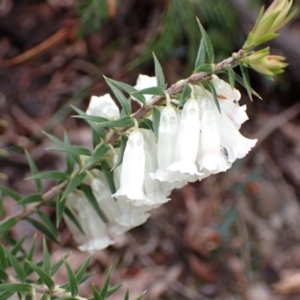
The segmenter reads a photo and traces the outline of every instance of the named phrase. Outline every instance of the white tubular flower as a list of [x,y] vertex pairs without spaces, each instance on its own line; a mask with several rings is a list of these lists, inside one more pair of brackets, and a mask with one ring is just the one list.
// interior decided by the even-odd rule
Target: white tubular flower
[[166,169],[172,172],[176,172],[178,175],[177,181],[188,180],[191,175],[202,175],[197,171],[196,162],[195,164],[198,150],[200,131],[200,116],[199,105],[195,99],[191,98],[192,99],[187,100],[183,107],[179,123],[178,132],[176,140],[175,149],[175,161]]
[[145,159],[146,161],[144,146],[144,139],[142,134],[139,129],[135,129],[130,135],[124,153],[122,166],[121,177],[120,181],[121,181],[119,190],[112,197],[124,197],[130,201],[136,201],[141,200],[141,206],[146,199],[146,197],[143,190],[145,170]]
[[87,114],[90,115],[102,117],[111,120],[119,119],[120,115],[119,108],[111,97],[110,94],[105,94],[105,95],[97,97],[98,96],[92,96],[88,107],[86,111]]
[[158,134],[157,155],[158,168],[155,173],[151,173],[151,177],[158,180],[172,182],[176,180],[172,178],[172,173],[166,169],[175,161],[175,147],[176,139],[178,128],[178,119],[176,111],[171,105],[167,105],[162,111],[160,118],[159,130]]
[[[135,86],[133,87],[137,90],[141,90],[152,87],[157,87],[157,81],[155,76],[153,77],[152,77],[145,75],[140,74],[138,78]],[[144,96],[147,104],[148,104],[150,100],[153,96],[154,95],[149,95],[145,94]],[[135,101],[137,99],[133,97],[132,97]]]
[[[152,178],[150,174],[154,172],[157,168],[156,144],[155,137],[154,133],[151,130],[141,129],[142,135],[143,133],[145,143],[144,145],[146,157],[145,172],[144,190],[146,195],[146,198],[150,200],[145,204],[153,207],[157,207],[166,202],[170,200],[164,196],[161,192],[160,188],[160,184],[158,180]],[[139,201],[132,204],[140,205]]]
[[240,92],[236,89],[232,88],[228,83],[218,78],[218,76],[214,75],[211,76],[213,77],[211,81],[211,82],[214,86],[218,95],[218,98],[221,99],[225,99],[233,101],[239,101],[241,97],[241,96]]
[[234,162],[238,158],[242,158],[249,152],[251,148],[255,146],[257,139],[249,139],[244,137],[238,130],[234,124],[229,118],[226,114],[221,114],[219,120],[218,118],[219,123],[219,127],[221,138],[221,142],[222,146],[226,149],[225,152],[226,152],[227,160],[230,163]]
[[83,230],[85,234],[79,231],[79,230],[67,216],[63,216],[75,240],[78,244],[82,244],[78,248],[82,251],[86,251],[91,252],[105,248],[115,242],[109,237],[106,224],[102,221],[93,208],[80,191],[76,191],[68,195],[66,202],[66,205],[70,210],[76,218],[78,222]]
[[218,123],[218,119],[220,116],[213,101],[212,95],[208,91],[205,96],[200,100],[201,114],[201,133],[200,138],[201,140],[199,150],[198,159],[198,163],[200,170],[207,174],[208,173],[215,174],[224,171],[228,169],[228,165],[223,154],[221,152],[221,141]]
[[[150,214],[146,212],[149,210],[149,206],[144,206],[138,207],[134,206],[132,202],[128,202],[127,199],[118,198],[116,202],[118,205],[120,209],[121,214],[115,217],[115,221],[119,224],[125,227],[130,228],[138,226],[145,222],[148,218],[149,218]],[[118,167],[114,169],[114,180],[116,188],[119,189],[120,187],[121,170],[121,166],[118,166]],[[118,158],[116,155],[114,158],[114,162],[115,164]]]

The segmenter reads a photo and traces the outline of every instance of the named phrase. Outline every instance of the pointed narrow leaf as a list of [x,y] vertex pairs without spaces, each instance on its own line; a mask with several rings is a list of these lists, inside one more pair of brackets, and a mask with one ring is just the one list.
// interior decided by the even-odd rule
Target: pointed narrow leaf
[[104,300],[104,298],[102,298],[94,285],[95,284],[92,285],[93,295],[94,296],[93,300]]
[[65,209],[66,199],[67,198],[65,198],[60,201],[60,197],[57,197],[55,203],[56,201],[56,227],[58,227],[60,223]]
[[31,203],[39,202],[43,201],[43,199],[41,195],[39,194],[33,194],[35,195],[31,195],[24,198],[17,203],[20,205],[25,205]]
[[141,300],[145,294],[146,292],[145,290],[141,295],[136,298],[135,300]]
[[5,248],[6,255],[11,265],[15,271],[20,281],[24,282],[26,280],[26,276],[24,271],[17,259],[16,259],[14,255],[13,255],[6,249]]
[[111,277],[111,267],[108,272],[104,283],[102,288],[100,292],[100,297],[101,295],[102,299],[105,299],[107,294],[108,288],[109,290],[109,285]]
[[126,135],[121,135],[121,141],[120,150],[120,154],[116,163],[113,168],[114,169],[116,168],[122,163],[123,159],[124,152],[127,144],[128,138]]
[[123,283],[119,284],[111,288],[107,291],[106,298],[110,297],[112,295],[121,288],[123,284],[121,284]]
[[47,172],[42,172],[34,175],[27,178],[25,179],[48,179],[63,180],[67,180],[69,175],[63,172],[57,171],[45,171]]
[[58,239],[58,238],[56,230],[48,216],[43,212],[39,210],[38,209],[37,213],[39,216],[44,225],[48,230],[50,233],[51,231],[52,236],[55,236],[57,241]]
[[98,162],[99,162],[101,158],[105,155],[109,148],[107,145],[101,144],[103,145],[98,145],[94,150],[90,158],[89,159],[86,163],[82,170],[83,171],[85,171],[94,165]]
[[178,106],[181,107],[183,106],[186,101],[190,96],[191,92],[191,89],[189,85],[187,84],[184,88],[182,92],[180,97]]
[[212,93],[216,107],[217,107],[219,112],[221,113],[221,109],[216,90],[213,84],[208,80],[204,82],[203,83],[204,87],[210,91]]
[[154,106],[152,109],[152,115],[153,129],[155,136],[157,142],[158,140],[158,133],[160,121],[160,112],[158,108]]
[[81,266],[79,270],[77,272],[75,276],[76,276],[76,279],[78,283],[81,283],[81,281],[84,275],[85,274],[89,264],[91,257],[91,255],[89,255],[89,256]]
[[248,95],[251,100],[253,101],[252,96],[252,95],[249,76],[248,69],[244,66],[241,64],[240,63],[240,68],[242,73],[242,77],[244,82],[244,85],[246,89]]
[[29,251],[27,253],[25,263],[24,261],[24,266],[23,266],[25,274],[28,275],[29,275],[29,273],[31,269],[28,263],[26,262],[28,261],[32,261],[35,249],[36,241],[36,236],[35,234],[31,244]]
[[214,72],[215,72],[212,64],[204,64],[200,65],[196,68],[194,72],[205,72],[210,74],[214,74]]
[[32,286],[28,283],[7,283],[3,284],[0,284],[0,291],[3,290],[17,292],[21,292],[19,293],[26,292],[30,292],[32,290]]
[[160,63],[157,58],[155,54],[153,52],[153,56],[155,68],[155,74],[157,82],[157,86],[164,90],[165,87],[165,80],[162,68]]
[[80,224],[77,219],[69,209],[70,208],[66,207],[65,208],[64,212],[66,215],[78,229],[84,236],[85,234]]
[[[28,151],[25,148],[25,152],[28,163],[32,174],[34,175],[38,173],[38,170],[35,163],[32,158]],[[42,193],[42,184],[40,180],[41,179],[35,179],[35,183],[37,188],[37,191],[40,193]]]
[[30,266],[38,275],[41,281],[51,290],[53,290],[54,286],[55,286],[53,281],[52,279],[43,269],[31,262],[27,261]]
[[22,198],[19,194],[8,188],[3,186],[0,186],[0,190],[5,194],[9,196],[13,199],[17,201],[21,200]]
[[84,173],[86,172],[81,172],[74,175],[69,182],[62,195],[62,199],[66,198],[72,191],[78,187],[83,180],[86,174]]
[[165,92],[163,91],[165,91],[163,88],[159,87],[148,87],[150,88],[146,88],[138,91],[132,94],[134,97],[139,94],[150,95],[165,96]]
[[11,250],[12,255],[16,256],[19,251],[23,253],[24,255],[25,251],[22,246],[22,245],[24,241],[27,236],[27,234],[25,234],[18,240],[17,240],[15,244]]
[[151,120],[147,119],[142,119],[144,120],[140,120],[138,124],[139,124],[139,128],[143,128],[153,130],[151,131],[155,131],[153,129],[153,125]]
[[[119,88],[130,95],[133,93],[135,93],[137,90],[133,87],[125,83],[121,82],[108,78],[105,79],[108,81],[109,81],[117,87]],[[145,104],[146,103],[145,98],[143,95],[137,95],[136,98],[139,101],[143,104]]]
[[2,231],[2,233],[6,232],[16,224],[18,220],[16,219],[18,218],[11,218],[7,220],[0,225],[0,234]]
[[[244,82],[243,78],[239,76],[239,75],[235,73],[235,77],[236,81],[240,83],[240,84],[246,88],[245,82]],[[251,93],[257,97],[261,100],[262,100],[261,96],[254,90],[251,88]]]
[[235,84],[235,73],[232,68],[229,67],[227,70],[228,80],[231,87],[232,88],[234,88]]
[[129,289],[127,289],[124,297],[124,300],[129,300]]
[[112,172],[111,168],[107,162],[108,161],[102,160],[101,161],[101,167],[105,177],[106,181],[107,182],[111,192],[113,195],[116,191],[116,189],[113,176],[113,172]]
[[119,89],[108,80],[106,79],[108,78],[104,77],[106,82],[116,97],[124,111],[126,115],[130,115],[131,113],[131,108],[130,104],[128,100]]
[[65,261],[64,262],[64,263],[66,267],[67,272],[69,281],[69,285],[71,293],[71,294],[73,297],[77,295],[78,293],[78,283],[74,274],[69,264]]
[[200,29],[202,37],[203,40],[204,38],[204,43],[207,56],[208,60],[208,63],[212,64],[213,62],[214,64],[214,52],[212,44],[210,39],[202,25],[198,19],[197,18],[198,25]]
[[64,145],[65,143],[59,139],[52,135],[46,132],[43,132],[43,134],[45,134],[51,141],[57,145]]
[[4,281],[8,281],[9,277],[8,275],[4,270],[0,268],[0,282],[1,280]]
[[0,299],[3,300],[1,299],[6,300],[10,300],[7,298],[9,298],[15,294],[13,291],[4,290],[1,292],[0,290]]
[[77,146],[72,146],[64,144],[65,145],[57,146],[59,147],[48,148],[48,150],[62,152],[78,155],[82,155],[89,156],[91,155],[91,151],[90,150],[83,147]]
[[3,217],[4,212],[3,199],[3,193],[4,192],[0,191],[0,219],[4,218]]
[[196,59],[194,68],[196,71],[197,67],[198,67],[204,64],[206,60],[206,53],[205,46],[205,42],[203,38],[201,38],[200,44],[198,50]]
[[4,246],[0,244],[0,268],[4,270],[6,270],[7,266],[8,263],[7,258],[5,254]]
[[53,276],[59,269],[63,264],[65,259],[66,261],[67,257],[68,259],[69,253],[67,254],[61,259],[54,264],[53,265],[51,268],[50,273],[49,271],[50,276]]
[[43,270],[48,274],[49,274],[51,267],[50,260],[50,256],[46,242],[45,237],[43,240]]
[[125,116],[119,119],[110,121],[111,120],[106,120],[103,118],[95,116],[89,115],[84,115],[86,116],[80,115],[74,116],[77,118],[88,120],[92,122],[96,122],[97,123],[103,127],[115,128],[116,127],[125,127],[133,125],[134,122],[130,116]]
[[98,203],[94,195],[90,186],[83,184],[80,185],[80,186],[86,198],[91,205],[94,209],[98,215],[102,220],[104,222],[106,222],[106,219],[98,204]]
[[44,234],[49,238],[56,243],[58,243],[57,236],[58,235],[53,235],[51,231],[49,231],[47,227],[42,223],[39,222],[34,219],[28,217],[24,219],[27,221],[33,226]]

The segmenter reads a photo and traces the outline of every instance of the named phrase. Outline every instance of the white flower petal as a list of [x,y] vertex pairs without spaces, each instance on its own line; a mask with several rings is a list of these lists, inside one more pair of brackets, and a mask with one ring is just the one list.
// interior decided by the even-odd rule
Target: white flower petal
[[90,115],[102,117],[106,118],[110,120],[118,119],[120,116],[119,108],[109,94],[105,94],[105,95],[97,97],[98,96],[92,96],[88,107],[86,111],[87,114]]
[[214,75],[212,75],[213,79],[211,81],[215,88],[219,98],[221,99],[225,99],[233,101],[239,101],[241,97],[241,96],[240,92],[236,89],[232,88],[228,83],[218,78],[218,76]]
[[[144,75],[140,74],[138,77],[136,84],[134,87],[137,90],[141,90],[152,87],[157,87],[157,81],[155,76],[153,77],[147,76],[149,75]],[[150,99],[154,96],[153,95],[149,95],[145,94],[144,96],[146,100],[146,103],[149,103]],[[131,97],[135,100],[137,99],[135,97]]]

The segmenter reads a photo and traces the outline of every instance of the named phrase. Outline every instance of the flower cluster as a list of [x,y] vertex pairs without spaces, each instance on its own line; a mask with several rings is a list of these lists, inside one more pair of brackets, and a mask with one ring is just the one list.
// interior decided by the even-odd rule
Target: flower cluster
[[[218,110],[212,94],[200,85],[191,85],[191,94],[182,107],[178,107],[178,100],[167,99],[167,104],[161,110],[157,142],[153,131],[146,129],[141,129],[136,126],[129,134],[127,143],[123,156],[123,163],[112,171],[117,191],[112,195],[102,171],[96,170],[88,171],[85,181],[90,187],[105,217],[105,221],[98,216],[90,203],[86,200],[82,191],[77,190],[68,196],[66,204],[82,227],[84,234],[65,216],[66,221],[76,240],[82,246],[78,247],[84,251],[91,251],[104,248],[113,243],[112,235],[121,234],[128,230],[145,222],[149,216],[149,211],[170,200],[168,197],[174,188],[181,188],[189,182],[200,180],[212,174],[227,171],[236,159],[244,157],[257,141],[246,138],[239,132],[240,127],[248,118],[246,112],[246,106],[239,106],[238,102],[241,96],[239,92],[213,74],[211,81],[217,93],[221,114]],[[104,117],[110,120],[118,119],[120,115],[119,109],[109,94],[99,97],[93,96],[87,110],[87,114]],[[155,85],[155,78],[142,75],[139,79],[135,89],[146,88]],[[118,158],[118,148],[111,152],[112,159],[111,163],[112,167]],[[147,104],[151,103],[151,95],[147,96]]]

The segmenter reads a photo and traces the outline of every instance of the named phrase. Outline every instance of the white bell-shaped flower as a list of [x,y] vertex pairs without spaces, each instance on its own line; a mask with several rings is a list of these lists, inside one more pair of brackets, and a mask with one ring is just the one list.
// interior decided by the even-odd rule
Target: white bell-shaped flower
[[66,200],[66,205],[70,210],[77,220],[81,227],[84,232],[84,234],[80,231],[72,221],[66,216],[64,216],[66,223],[70,230],[75,240],[78,244],[82,244],[78,248],[82,251],[87,251],[91,252],[105,248],[115,242],[109,237],[107,228],[106,224],[102,221],[93,208],[81,192],[76,190],[76,191],[69,194]]
[[190,98],[184,105],[181,113],[175,147],[175,161],[166,170],[173,172],[179,176],[177,181],[188,180],[191,175],[202,175],[197,171],[196,160],[198,149],[200,133],[200,115],[199,106],[197,102],[194,98]]
[[[152,178],[150,175],[156,171],[157,167],[156,145],[155,136],[151,130],[141,129],[142,135],[143,133],[145,143],[144,144],[145,151],[146,157],[145,171],[144,188],[145,194],[148,201],[146,204],[153,207],[157,207],[166,202],[170,200],[164,196],[161,192],[160,188],[160,184],[158,180]],[[133,204],[140,205],[139,201],[133,203]]]
[[255,139],[249,139],[244,137],[238,130],[233,122],[229,118],[226,114],[221,114],[220,118],[218,119],[219,127],[221,138],[221,144],[224,148],[227,156],[227,161],[230,163],[234,162],[238,158],[243,158],[250,150],[256,144],[257,140]]
[[201,114],[201,132],[200,139],[201,139],[198,156],[198,163],[200,170],[207,174],[211,173],[212,174],[218,173],[224,171],[228,169],[228,165],[224,156],[221,150],[221,139],[219,131],[218,120],[220,113],[218,112],[211,94],[208,91],[205,96],[200,100]]
[[120,187],[113,197],[124,197],[130,201],[135,201],[139,200],[142,203],[146,198],[143,188],[144,184],[145,170],[145,162],[146,160],[144,146],[144,139],[142,134],[139,129],[135,129],[129,136],[123,158],[121,177],[120,181],[121,181]]
[[212,75],[211,83],[213,84],[215,88],[219,99],[225,99],[233,101],[239,101],[241,97],[241,96],[240,92],[236,89],[232,88],[228,83],[220,79],[219,78],[218,76],[214,75]]
[[[128,201],[125,198],[119,197],[116,202],[118,205],[120,209],[121,214],[115,217],[115,221],[122,226],[130,228],[135,227],[140,225],[146,221],[150,215],[147,211],[149,210],[149,206],[140,206],[138,207],[133,205],[133,203]],[[113,172],[116,189],[120,188],[121,173],[122,167],[118,166],[119,167],[115,168]],[[114,157],[114,162],[115,164],[118,158],[116,154]]]
[[97,97],[98,96],[93,96],[91,97],[89,105],[86,111],[87,114],[90,115],[102,117],[111,120],[119,119],[120,116],[120,112],[118,107],[112,98],[111,98],[110,94],[105,94],[105,95]]
[[[136,84],[134,87],[137,90],[141,90],[152,87],[157,87],[157,80],[155,76],[153,77],[146,75],[139,74]],[[149,95],[145,94],[144,96],[147,104],[148,104],[153,95]],[[137,99],[133,97],[132,97],[135,101]]]

